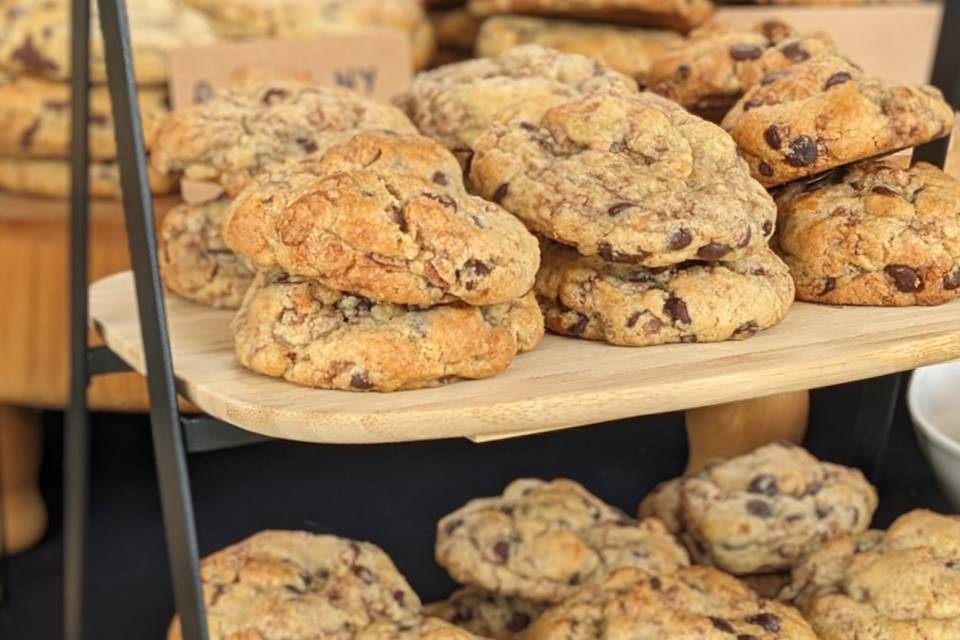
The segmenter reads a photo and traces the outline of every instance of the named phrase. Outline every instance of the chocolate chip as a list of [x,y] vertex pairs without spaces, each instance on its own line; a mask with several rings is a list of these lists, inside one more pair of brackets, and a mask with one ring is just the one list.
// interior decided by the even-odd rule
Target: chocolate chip
[[603,259],[610,262],[616,262],[630,264],[637,264],[649,257],[649,253],[641,251],[638,253],[632,254],[614,250],[611,244],[607,242],[600,242],[597,246],[597,253]]
[[894,284],[899,291],[906,293],[910,293],[922,291],[924,287],[922,279],[918,273],[910,267],[902,265],[887,265],[884,270],[887,275],[894,281]]
[[789,75],[789,71],[785,70],[780,70],[767,73],[761,80],[761,85],[768,85]]
[[772,475],[766,474],[761,474],[754,477],[748,485],[748,492],[750,493],[766,495],[771,497],[777,495],[778,491],[778,485],[776,480]]
[[504,541],[500,541],[495,544],[493,548],[494,553],[500,562],[501,564],[506,562],[509,557],[510,553],[510,547],[508,543]]
[[680,228],[672,234],[669,240],[669,249],[674,250],[680,250],[690,245],[693,239],[692,233],[686,229]]
[[880,185],[872,188],[871,191],[873,193],[879,195],[891,197],[899,197],[899,195],[896,191],[884,186]]
[[759,640],[761,639],[756,636],[751,634],[738,634],[736,638],[736,640]]
[[792,141],[785,156],[787,163],[795,167],[803,167],[808,166],[814,163],[818,156],[817,143],[808,136],[802,135]]
[[504,505],[499,508],[500,512],[506,515],[512,515],[514,511],[514,507],[510,505]]
[[642,314],[643,313],[639,312],[635,312],[629,316],[625,324],[626,328],[633,328],[637,323]]
[[375,582],[375,578],[371,571],[365,567],[358,565],[352,567],[352,572],[366,584],[372,584]]
[[729,50],[729,55],[735,60],[739,61],[757,59],[762,55],[762,49],[756,45],[739,43],[733,46]]
[[759,626],[769,633],[778,633],[781,629],[781,620],[776,615],[767,612],[763,612],[747,618],[746,623]]
[[25,71],[30,75],[42,75],[46,72],[51,71],[55,71],[59,68],[55,62],[44,57],[39,52],[33,45],[32,37],[28,36],[24,41],[23,45],[13,51],[11,55],[11,59],[23,65]]
[[582,314],[577,314],[577,318],[576,322],[566,328],[566,332],[572,335],[581,335],[586,328],[589,322],[589,318]]
[[782,147],[782,140],[778,128],[776,124],[771,124],[764,132],[763,137],[768,146],[773,149],[778,150]]
[[448,180],[444,173],[440,172],[441,171],[436,171],[432,176],[432,181],[437,184],[442,186],[446,186],[448,184]]
[[464,263],[464,269],[470,270],[479,277],[488,276],[491,272],[491,268],[485,263],[477,259],[471,259]]
[[774,170],[772,166],[764,161],[760,161],[758,164],[758,170],[760,174],[766,177],[770,177],[774,175]]
[[608,208],[607,213],[611,216],[616,216],[628,209],[634,206],[634,204],[629,202],[622,202],[614,205]]
[[405,214],[402,208],[396,205],[392,205],[389,212],[392,219],[398,226],[402,233],[408,233],[408,226]]
[[833,509],[832,507],[817,507],[816,512],[817,517],[821,520],[825,519],[832,513]]
[[424,196],[433,200],[445,207],[455,211],[459,208],[453,198],[445,194],[422,193]]
[[661,589],[662,585],[662,583],[660,579],[656,577],[653,577],[650,581],[650,585],[652,589],[657,590],[657,591]]
[[764,518],[771,517],[772,515],[772,511],[769,505],[765,502],[761,500],[749,500],[746,504],[746,508],[749,513],[756,516]]
[[523,129],[529,131],[537,131],[538,127],[530,122],[523,121],[518,124]]
[[749,100],[745,102],[743,108],[744,112],[749,111],[753,109],[763,105],[762,101],[754,98]]
[[842,84],[849,81],[853,78],[849,73],[841,71],[831,75],[825,83],[824,90],[828,89],[836,85]]
[[773,229],[773,222],[768,220],[763,223],[762,229],[764,236],[768,236],[772,233]]
[[689,78],[691,70],[688,64],[681,64],[676,67],[675,76],[676,80],[681,82],[685,81]]
[[721,618],[713,617],[709,617],[710,621],[713,626],[718,630],[727,633],[735,633],[735,629],[728,621]]
[[464,521],[460,519],[456,519],[447,523],[444,529],[445,534],[449,536],[464,524]]
[[699,248],[697,252],[697,256],[704,260],[711,261],[717,261],[730,252],[731,248],[727,245],[715,243],[710,243]]
[[824,285],[819,295],[824,296],[828,294],[833,291],[836,287],[836,278],[832,277],[827,277],[824,281]]
[[504,183],[499,185],[495,191],[492,198],[493,202],[500,204],[506,196],[509,188],[509,183]]
[[532,621],[531,617],[526,613],[514,611],[506,625],[508,630],[514,633],[518,633],[526,629]]
[[691,319],[685,302],[679,298],[675,297],[670,297],[664,304],[664,310],[673,322],[679,322],[685,324],[691,324]]
[[944,290],[951,291],[960,288],[960,270],[950,273],[948,273],[943,276],[943,286]]
[[790,60],[794,62],[801,62],[810,58],[810,54],[801,44],[794,42],[785,46],[782,50],[783,55]]
[[573,586],[579,584],[580,580],[580,572],[574,572],[568,580],[568,585]]
[[403,605],[406,596],[404,592],[400,590],[396,590],[393,594],[394,599],[398,604]]
[[41,124],[40,118],[36,118],[32,124],[26,129],[22,133],[19,141],[21,148],[26,149],[31,146],[34,137]]
[[350,386],[359,390],[368,390],[373,388],[374,384],[368,377],[366,373],[357,373],[352,375],[350,382]]
[[318,150],[318,146],[315,141],[305,138],[298,138],[296,142],[304,151],[305,153],[310,154],[314,153]]
[[287,90],[280,88],[269,88],[264,94],[261,101],[264,105],[269,105],[285,98],[290,94]]
[[207,80],[200,80],[194,85],[193,92],[193,100],[195,104],[201,104],[210,101],[214,96],[214,91],[212,86]]

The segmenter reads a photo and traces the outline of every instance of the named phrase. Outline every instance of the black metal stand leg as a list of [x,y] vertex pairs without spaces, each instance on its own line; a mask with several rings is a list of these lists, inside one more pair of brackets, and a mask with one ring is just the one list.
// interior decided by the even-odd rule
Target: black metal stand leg
[[854,427],[854,441],[853,445],[854,465],[864,470],[875,485],[879,482],[887,449],[904,374],[898,373],[862,381],[856,423]]

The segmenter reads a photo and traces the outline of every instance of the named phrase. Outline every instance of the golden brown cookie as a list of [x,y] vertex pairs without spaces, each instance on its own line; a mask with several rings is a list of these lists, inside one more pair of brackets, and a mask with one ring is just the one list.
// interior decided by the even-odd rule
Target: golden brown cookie
[[[53,159],[32,159],[0,157],[0,189],[16,193],[53,198],[65,198],[70,195],[71,169],[69,160]],[[122,196],[119,166],[114,162],[91,162],[89,166],[89,195],[94,198],[118,199]],[[174,193],[178,190],[178,182],[151,170],[148,174],[151,190],[154,195],[164,195]]]
[[685,32],[703,23],[712,15],[714,7],[710,0],[469,0],[469,10],[479,15],[490,15],[514,13],[628,23],[643,26],[663,27]]
[[517,597],[504,596],[475,587],[462,587],[444,601],[425,605],[424,610],[426,614],[437,617],[480,636],[492,638],[496,640],[518,640],[522,634],[539,615],[546,609],[548,605]]

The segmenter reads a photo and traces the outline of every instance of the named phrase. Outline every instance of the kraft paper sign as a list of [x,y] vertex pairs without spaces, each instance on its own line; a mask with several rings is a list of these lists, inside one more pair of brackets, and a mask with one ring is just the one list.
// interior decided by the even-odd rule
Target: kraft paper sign
[[[248,69],[260,69],[307,74],[321,84],[344,87],[376,100],[386,101],[407,88],[412,78],[412,54],[407,36],[402,32],[389,30],[340,33],[333,32],[307,39],[234,42],[180,49],[170,55],[171,76],[170,91],[172,106],[177,109],[208,99],[229,82],[237,72]],[[223,192],[218,185],[184,180],[181,185],[182,198],[189,203],[204,202],[215,198]]]

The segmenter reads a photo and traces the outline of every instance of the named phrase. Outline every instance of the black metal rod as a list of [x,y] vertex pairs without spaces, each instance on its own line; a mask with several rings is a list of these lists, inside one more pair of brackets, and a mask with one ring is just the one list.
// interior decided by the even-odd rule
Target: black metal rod
[[885,376],[865,380],[860,383],[860,398],[854,430],[854,440],[852,465],[862,469],[875,485],[880,481],[897,406],[904,373],[895,373]]
[[245,430],[210,416],[202,416],[186,417],[182,418],[182,426],[188,452],[193,453],[209,452],[257,444],[272,440],[271,438]]
[[[943,3],[944,6],[938,42],[930,82],[942,91],[946,99],[956,111],[960,106],[960,2],[948,0]],[[917,148],[913,154],[913,162],[924,161],[944,169],[949,147],[949,138],[943,138]]]
[[174,594],[184,640],[206,640],[207,634],[199,572],[199,564],[195,522],[184,445],[182,438],[164,304],[158,266],[153,210],[130,46],[128,22],[123,0],[98,0],[106,56],[108,80],[113,110],[125,216],[136,288],[142,340],[145,353],[154,451]]
[[88,372],[91,377],[104,374],[124,372],[132,371],[132,368],[124,361],[107,347],[97,347],[88,349]]
[[64,634],[65,640],[81,640],[84,632],[84,611],[86,554],[89,502],[89,459],[90,453],[89,420],[86,394],[89,382],[87,353],[88,343],[88,149],[89,73],[89,0],[73,0],[71,7],[71,58],[72,62],[71,109],[71,207],[70,230],[70,359],[71,363],[70,402],[65,418],[64,449]]

